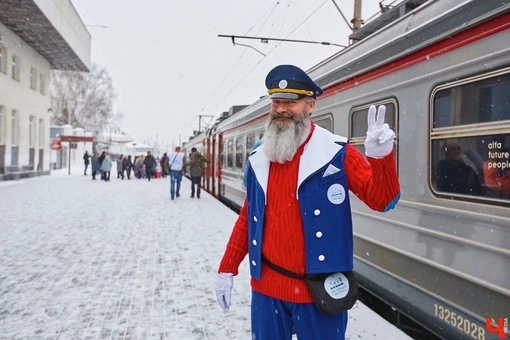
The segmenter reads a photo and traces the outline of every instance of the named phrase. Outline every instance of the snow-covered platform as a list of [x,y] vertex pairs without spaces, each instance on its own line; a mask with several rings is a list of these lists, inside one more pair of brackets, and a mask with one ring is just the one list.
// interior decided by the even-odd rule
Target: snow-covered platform
[[[119,180],[113,171],[110,182],[92,181],[90,176],[83,176],[83,167],[73,167],[69,176],[67,169],[55,171],[49,176],[0,183],[0,339],[212,339],[250,339],[250,289],[247,263],[243,263],[239,276],[235,278],[231,310],[224,313],[217,304],[214,289],[217,276],[216,270],[237,215],[205,192],[200,200],[190,198],[190,181],[183,179],[180,199],[170,200],[168,179],[140,180]],[[359,302],[350,312],[347,339],[411,339]]]

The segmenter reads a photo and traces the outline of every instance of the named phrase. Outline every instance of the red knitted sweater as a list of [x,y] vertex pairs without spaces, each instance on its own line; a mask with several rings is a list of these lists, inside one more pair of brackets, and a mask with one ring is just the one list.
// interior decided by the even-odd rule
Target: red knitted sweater
[[[304,236],[298,200],[296,198],[299,161],[306,142],[301,145],[292,161],[282,164],[271,162],[267,192],[267,200],[262,251],[265,257],[274,263],[286,269],[299,274],[305,274],[305,263]],[[345,166],[349,189],[370,207],[375,210],[382,211],[388,203],[396,197],[400,191],[393,153],[381,159],[365,159],[353,145],[347,144],[346,148]],[[284,276],[263,265],[260,280],[251,279],[252,289],[262,294],[286,301],[300,303],[313,302],[305,281]],[[238,219],[235,224],[225,253],[219,267],[219,272],[238,274],[238,268],[248,251],[248,235],[246,201],[242,208]]]

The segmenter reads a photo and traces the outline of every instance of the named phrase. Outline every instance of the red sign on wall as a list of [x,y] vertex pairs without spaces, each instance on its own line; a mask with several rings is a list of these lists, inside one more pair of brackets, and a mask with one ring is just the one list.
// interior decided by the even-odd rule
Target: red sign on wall
[[61,142],[60,138],[54,138],[53,137],[51,146],[52,150],[60,150],[61,148]]

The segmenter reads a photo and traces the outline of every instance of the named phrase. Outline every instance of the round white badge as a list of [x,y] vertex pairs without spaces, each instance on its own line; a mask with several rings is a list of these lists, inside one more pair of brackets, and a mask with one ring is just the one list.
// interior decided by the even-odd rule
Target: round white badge
[[345,190],[343,186],[337,183],[335,183],[328,188],[327,195],[329,201],[334,204],[340,204],[344,202],[346,194]]
[[336,299],[340,299],[344,297],[348,294],[349,290],[349,284],[348,280],[342,273],[338,272],[330,275],[326,278],[324,283],[324,287],[326,291],[332,298]]
[[281,80],[278,85],[280,89],[283,89],[287,87],[288,86],[288,82],[285,80]]

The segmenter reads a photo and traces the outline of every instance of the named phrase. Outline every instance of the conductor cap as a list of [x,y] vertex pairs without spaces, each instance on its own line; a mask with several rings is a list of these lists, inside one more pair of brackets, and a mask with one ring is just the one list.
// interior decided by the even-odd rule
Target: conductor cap
[[271,70],[266,77],[265,84],[271,99],[288,99],[292,100],[307,97],[315,98],[323,93],[323,91],[303,70],[296,66],[292,65],[279,65]]

